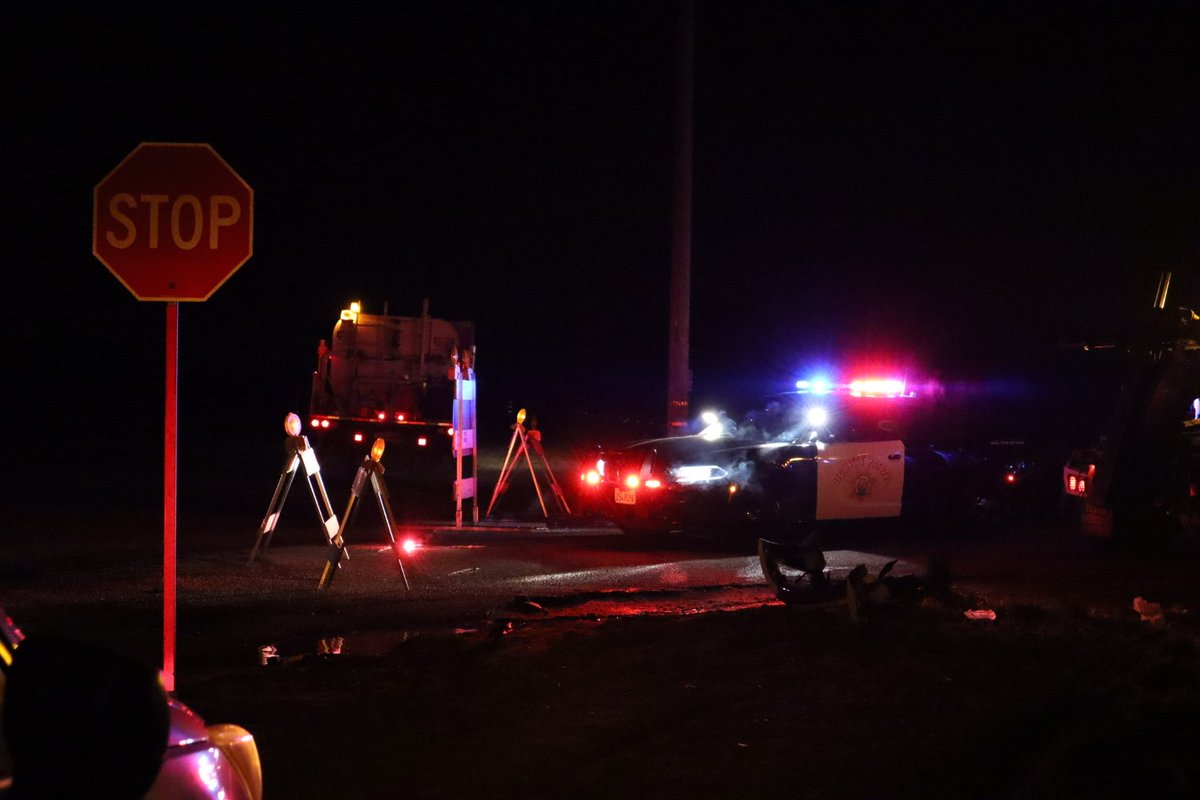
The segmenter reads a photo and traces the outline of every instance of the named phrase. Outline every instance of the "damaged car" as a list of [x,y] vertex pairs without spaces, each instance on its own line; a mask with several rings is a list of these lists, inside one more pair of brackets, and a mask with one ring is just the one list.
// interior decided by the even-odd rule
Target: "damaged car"
[[239,725],[209,723],[173,694],[164,691],[152,668],[102,645],[40,637],[28,638],[0,606],[0,717],[4,724],[3,744],[0,748],[0,797],[143,797],[147,800],[262,800],[264,776],[254,735]]

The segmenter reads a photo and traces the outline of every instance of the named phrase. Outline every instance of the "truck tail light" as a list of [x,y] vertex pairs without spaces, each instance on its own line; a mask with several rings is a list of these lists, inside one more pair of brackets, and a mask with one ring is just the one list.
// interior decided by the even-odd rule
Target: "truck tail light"
[[1090,465],[1086,471],[1076,469],[1069,467],[1064,468],[1064,491],[1068,494],[1082,497],[1087,495],[1087,487],[1093,474],[1095,469],[1094,465]]

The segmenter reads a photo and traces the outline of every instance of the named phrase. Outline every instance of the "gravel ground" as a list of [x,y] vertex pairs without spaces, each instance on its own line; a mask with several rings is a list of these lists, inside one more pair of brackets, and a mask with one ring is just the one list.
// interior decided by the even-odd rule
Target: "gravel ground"
[[[1200,630],[1191,613],[1200,601],[1191,552],[1162,557],[1095,556],[1030,534],[1007,543],[979,542],[954,553],[949,585],[912,579],[890,583],[890,599],[854,617],[841,594],[785,606],[754,586],[736,598],[686,597],[687,614],[609,613],[597,602],[561,600],[553,615],[516,602],[456,618],[450,603],[443,624],[402,630],[388,624],[385,600],[351,592],[319,613],[311,605],[313,575],[280,568],[245,582],[245,530],[214,517],[201,544],[181,546],[182,614],[179,695],[211,721],[235,721],[254,732],[263,758],[267,798],[741,797],[765,792],[800,798],[1200,797],[1197,720],[1200,709]],[[5,604],[31,630],[113,639],[152,658],[156,652],[139,631],[153,630],[161,608],[152,547],[156,528],[153,516],[106,523],[35,516],[11,521],[0,569]],[[286,627],[294,637],[266,667],[255,658],[254,645]],[[1161,620],[1132,611],[1131,599],[1139,594],[1162,605]],[[203,584],[224,586],[224,601],[188,594]],[[331,619],[348,634],[341,649],[328,637]],[[968,620],[964,610],[994,610],[995,620]]]

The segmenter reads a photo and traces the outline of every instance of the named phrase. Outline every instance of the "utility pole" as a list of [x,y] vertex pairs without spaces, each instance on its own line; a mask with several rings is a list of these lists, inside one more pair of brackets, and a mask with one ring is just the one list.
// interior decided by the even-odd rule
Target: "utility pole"
[[685,433],[689,420],[689,396],[691,388],[691,371],[689,363],[690,320],[690,279],[692,211],[692,99],[694,0],[681,0],[678,24],[678,58],[677,67],[671,265],[668,372],[667,425],[669,434]]

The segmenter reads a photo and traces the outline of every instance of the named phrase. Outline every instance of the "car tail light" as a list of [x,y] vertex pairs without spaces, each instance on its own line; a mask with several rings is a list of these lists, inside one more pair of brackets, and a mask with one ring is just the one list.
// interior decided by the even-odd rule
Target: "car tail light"
[[630,489],[637,489],[641,482],[640,479],[637,475],[631,474],[626,477],[624,482],[626,487]]
[[582,478],[584,483],[594,486],[599,484],[602,479],[598,470],[592,469],[583,474]]
[[662,481],[656,478],[652,478],[644,481],[644,486],[649,489],[656,489],[662,486]]

